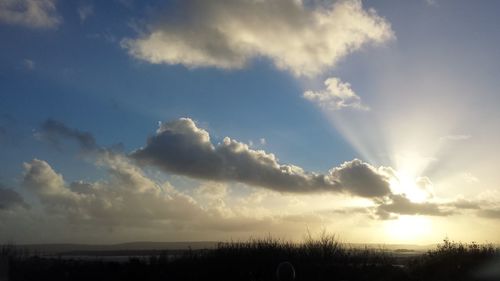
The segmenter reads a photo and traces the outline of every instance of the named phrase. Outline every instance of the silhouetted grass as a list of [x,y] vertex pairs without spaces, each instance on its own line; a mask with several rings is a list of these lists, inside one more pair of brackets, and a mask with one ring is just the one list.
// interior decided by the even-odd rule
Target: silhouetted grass
[[[172,256],[169,251],[147,258],[131,258],[126,262],[116,262],[93,260],[73,260],[35,256],[13,256],[11,267],[11,280],[149,280],[276,280],[276,268],[281,262],[288,261],[295,267],[296,280],[368,280],[372,281],[381,280],[415,281],[420,280],[480,280],[476,272],[478,268],[496,255],[497,251],[492,245],[466,244],[451,242],[447,239],[435,249],[417,257],[407,258],[404,265],[394,266],[402,261],[383,249],[353,248],[341,243],[333,236],[323,232],[317,239],[308,235],[301,244],[271,237],[221,243],[213,250],[189,250],[180,255]],[[2,247],[2,253],[12,253],[8,246],[4,251]]]

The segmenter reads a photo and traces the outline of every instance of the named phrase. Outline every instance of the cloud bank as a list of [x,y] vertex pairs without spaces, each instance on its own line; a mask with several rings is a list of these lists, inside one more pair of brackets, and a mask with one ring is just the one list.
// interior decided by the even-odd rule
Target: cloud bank
[[378,169],[357,159],[350,161],[330,170],[327,174],[319,174],[305,171],[301,168],[294,165],[280,164],[274,154],[259,150],[252,150],[247,144],[225,137],[222,143],[215,145],[211,143],[209,133],[199,127],[190,118],[182,118],[177,120],[165,123],[161,123],[155,135],[149,138],[145,146],[131,153],[130,157],[137,160],[141,165],[151,165],[159,168],[166,172],[184,175],[195,178],[219,181],[234,181],[270,189],[275,191],[297,193],[328,192],[344,192],[352,195],[366,197],[380,197],[390,194],[388,175],[382,169]]
[[122,41],[122,45],[134,57],[154,64],[180,64],[190,67],[214,67],[224,69],[238,69],[244,67],[250,59],[262,57],[269,59],[279,68],[290,72],[297,76],[312,76],[336,65],[342,58],[368,44],[385,42],[394,37],[390,24],[372,9],[364,9],[360,0],[348,0],[336,1],[332,4],[318,5],[314,2],[283,0],[235,0],[231,1],[217,0],[185,0],[176,2],[175,14],[166,12],[158,21],[148,26],[138,38],[127,38]]
[[[434,197],[431,180],[425,176],[416,179],[415,186],[425,194],[424,202],[414,202],[405,194],[393,189],[391,183],[397,176],[391,167],[376,167],[357,159],[343,163],[324,174],[308,172],[300,167],[289,164],[281,164],[274,154],[260,150],[252,149],[249,145],[227,137],[220,143],[214,145],[207,131],[198,127],[194,121],[188,118],[181,118],[169,122],[161,123],[155,134],[148,139],[146,145],[127,155],[100,147],[91,133],[68,127],[64,123],[50,119],[43,123],[38,133],[39,137],[52,143],[59,145],[61,141],[68,139],[77,142],[83,150],[94,154],[113,176],[112,181],[92,183],[75,182],[68,185],[46,162],[37,159],[25,164],[24,186],[31,190],[49,207],[48,211],[77,209],[81,211],[83,203],[87,210],[100,208],[89,206],[89,191],[95,197],[105,198],[111,196],[100,194],[101,190],[115,190],[115,195],[130,190],[112,187],[117,186],[124,187],[131,186],[131,190],[137,189],[162,190],[162,187],[144,175],[139,166],[152,166],[170,174],[183,175],[192,178],[211,181],[210,185],[203,185],[194,193],[203,196],[210,202],[210,207],[221,214],[231,213],[219,199],[227,194],[226,182],[238,182],[252,186],[263,187],[262,191],[268,190],[292,194],[342,193],[371,199],[373,205],[369,207],[355,208],[357,214],[360,210],[376,219],[393,219],[401,215],[447,216],[464,212],[474,211],[479,217],[496,218],[498,212],[494,204],[486,202],[459,200],[444,202]],[[204,213],[196,203],[193,208],[198,208],[198,214]],[[352,211],[347,209],[341,211],[348,214]],[[167,190],[175,190],[168,186]]]
[[57,27],[62,21],[61,17],[58,15],[56,7],[56,0],[0,0],[0,22],[15,25],[19,25],[31,28],[48,29]]
[[[440,216],[471,214],[490,219],[498,219],[498,203],[461,200],[444,201],[434,198],[421,202],[413,202],[404,194],[396,194],[389,187],[388,180],[394,176],[394,171],[387,167],[376,168],[359,160],[348,161],[324,174],[309,173],[297,166],[280,164],[274,155],[261,150],[253,150],[243,143],[227,138],[219,144],[211,144],[209,132],[200,128],[191,119],[183,118],[160,124],[155,135],[151,136],[145,146],[128,155],[98,147],[92,134],[68,127],[54,120],[55,126],[45,126],[59,129],[51,135],[58,142],[65,139],[79,140],[80,145],[92,148],[90,152],[97,166],[106,170],[106,178],[94,181],[68,181],[46,161],[35,159],[24,164],[24,172],[21,182],[25,192],[29,192],[31,207],[27,205],[19,194],[0,188],[0,228],[8,230],[0,235],[1,240],[15,235],[24,241],[64,241],[68,242],[154,240],[216,239],[257,235],[264,230],[285,235],[302,233],[308,228],[317,229],[325,225],[332,226],[332,230],[355,228],[360,219],[370,218],[377,220],[396,219],[399,215]],[[144,171],[142,165],[151,165],[171,174],[179,174],[204,181],[181,178],[178,187],[158,178],[152,170]],[[345,193],[366,198],[356,198],[350,203],[335,194]],[[427,186],[431,184],[428,179],[420,179],[419,183]],[[248,185],[265,187],[262,189],[253,189]],[[245,184],[232,184],[228,182],[240,182]]]
[[[22,179],[22,186],[39,200],[43,209],[28,213],[17,212],[11,216],[0,216],[4,219],[12,219],[6,225],[15,225],[19,228],[16,222],[23,220],[23,224],[35,224],[36,231],[44,235],[51,234],[70,241],[87,241],[93,235],[101,241],[113,237],[121,239],[151,239],[152,235],[158,239],[167,239],[186,240],[186,234],[194,235],[195,239],[208,239],[204,236],[199,233],[230,233],[234,235],[240,233],[258,233],[264,229],[274,229],[282,231],[292,228],[296,231],[305,229],[301,223],[288,221],[288,215],[273,214],[267,211],[260,215],[253,204],[250,208],[245,202],[232,207],[226,204],[227,194],[227,187],[219,184],[202,183],[191,195],[178,189],[167,182],[156,181],[147,176],[140,167],[135,166],[126,156],[102,152],[96,164],[107,169],[107,179],[91,182],[76,181],[68,182],[46,161],[35,159],[24,164],[24,173]],[[43,218],[44,225],[32,220],[35,213]],[[139,236],[129,236],[130,232]],[[5,236],[0,232],[0,238]],[[50,221],[50,225],[45,224]]]
[[[89,184],[81,182],[75,182],[68,185],[46,162],[36,159],[25,165],[24,185],[38,196],[53,211],[57,209],[71,209],[77,206],[80,211],[82,206],[89,203],[88,193],[95,193],[94,196],[104,198],[109,195],[100,194],[101,190],[112,190],[104,186],[132,186],[131,189],[162,190],[161,186],[146,177],[138,166],[153,166],[167,173],[182,175],[193,178],[212,181],[209,185],[200,187],[195,194],[214,194],[205,198],[213,201],[211,206],[223,213],[228,213],[219,201],[219,196],[227,193],[226,182],[237,182],[270,190],[292,194],[341,193],[372,199],[374,206],[363,208],[367,215],[371,213],[376,219],[393,219],[400,215],[446,216],[466,211],[475,210],[479,216],[493,218],[496,214],[495,209],[474,201],[457,200],[449,202],[433,202],[432,182],[426,177],[416,178],[416,186],[426,194],[425,202],[413,202],[403,193],[395,193],[390,184],[396,175],[394,170],[389,167],[376,167],[357,159],[346,162],[324,174],[308,172],[298,166],[280,163],[274,154],[252,148],[246,144],[227,137],[220,143],[214,145],[207,131],[198,127],[194,121],[188,118],[181,118],[170,122],[160,123],[155,135],[151,136],[144,147],[138,149],[127,155],[99,147],[91,133],[68,127],[59,121],[49,119],[41,125],[39,136],[58,145],[62,139],[73,139],[86,151],[95,152],[113,176],[112,181]],[[119,188],[114,188],[116,192],[124,192]],[[83,209],[100,209],[88,206]]]

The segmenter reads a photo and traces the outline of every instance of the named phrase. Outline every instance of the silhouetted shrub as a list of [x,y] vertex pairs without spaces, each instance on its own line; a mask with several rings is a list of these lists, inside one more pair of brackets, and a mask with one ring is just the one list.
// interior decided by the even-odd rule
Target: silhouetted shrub
[[495,257],[498,251],[492,244],[478,244],[474,242],[470,243],[453,242],[448,239],[444,239],[443,243],[438,245],[436,249],[430,250],[424,255],[412,261],[411,266],[414,275],[423,280],[443,280],[441,281],[452,280],[456,281],[465,280],[476,280],[475,274],[480,267]]

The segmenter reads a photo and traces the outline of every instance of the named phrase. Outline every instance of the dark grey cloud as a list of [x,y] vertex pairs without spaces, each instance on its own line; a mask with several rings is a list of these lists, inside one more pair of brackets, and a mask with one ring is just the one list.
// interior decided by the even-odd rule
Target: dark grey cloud
[[376,219],[394,219],[398,217],[398,215],[416,215],[439,216],[445,216],[459,214],[474,214],[479,217],[494,219],[500,219],[500,208],[498,208],[498,204],[490,201],[480,200],[474,200],[460,199],[447,202],[438,203],[428,202],[412,202],[403,194],[394,194],[382,199],[376,199],[374,200],[377,206],[372,209]]
[[319,192],[344,192],[354,195],[365,197],[380,197],[390,194],[388,176],[372,166],[357,159],[352,160],[332,169],[326,174],[319,174],[305,171],[300,167],[292,165],[280,164],[274,154],[259,150],[250,149],[248,145],[226,137],[223,142],[216,145],[211,144],[209,133],[199,127],[189,118],[182,118],[171,122],[162,123],[154,136],[149,138],[145,147],[139,149],[130,154],[131,158],[136,159],[141,165],[151,165],[159,168],[167,172],[174,173],[196,178],[220,181],[234,181],[282,192],[302,193]]
[[338,167],[332,169],[328,176],[331,181],[336,182],[342,185],[343,189],[345,189],[350,193],[364,197],[379,197],[383,195],[388,195],[391,193],[388,180],[388,175],[381,171],[379,171],[369,164],[358,159],[356,159],[344,163]]
[[446,216],[454,214],[454,210],[447,209],[440,205],[436,203],[424,202],[418,203],[410,201],[405,195],[398,194],[394,194],[389,196],[391,202],[381,202],[379,206],[376,209],[376,215],[381,219],[389,219],[397,217],[397,215],[416,215],[439,216]]
[[477,212],[477,215],[481,217],[493,219],[500,219],[500,208],[490,208],[486,209],[482,209]]
[[480,209],[481,207],[481,203],[477,201],[473,201],[462,199],[458,200],[457,200],[449,204],[451,206],[457,209],[465,209],[463,210],[470,209]]
[[68,127],[63,123],[59,121],[51,119],[47,119],[46,121],[41,124],[40,130],[37,134],[37,136],[49,142],[59,148],[61,139],[71,139],[77,142],[80,147],[85,150],[93,150],[98,148],[95,139],[92,134],[88,132],[84,132],[77,129],[72,128]]
[[0,185],[0,211],[3,210],[11,209],[16,207],[29,208],[29,206],[24,200],[22,196],[17,192],[11,189],[9,189],[5,188],[1,183]]

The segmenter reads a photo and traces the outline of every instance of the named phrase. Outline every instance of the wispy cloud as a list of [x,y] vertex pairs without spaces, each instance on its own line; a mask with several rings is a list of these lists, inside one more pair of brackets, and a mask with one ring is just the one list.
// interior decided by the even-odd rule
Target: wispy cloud
[[78,7],[77,10],[81,23],[85,22],[86,19],[90,16],[94,14],[94,8],[92,5],[88,4],[83,4]]
[[439,5],[439,4],[437,0],[425,0],[425,3],[429,6],[434,7],[438,7]]
[[23,62],[22,62],[25,69],[31,71],[35,69],[36,65],[36,64],[33,60],[29,59],[24,59]]
[[9,24],[27,26],[25,27],[47,29],[57,27],[62,21],[61,16],[57,13],[56,4],[56,0],[0,0],[0,21]]
[[466,181],[464,182],[471,183],[477,183],[481,181],[475,176],[471,173],[463,173],[461,174],[462,178]]
[[67,126],[63,123],[53,119],[46,119],[41,126],[39,131],[35,132],[35,137],[45,140],[57,147],[59,147],[61,139],[70,139],[75,140],[82,149],[87,150],[94,150],[98,148],[98,146],[92,134],[88,132],[84,132],[77,129],[71,128]]
[[442,141],[462,141],[470,139],[472,136],[464,134],[458,134],[456,135],[450,135],[444,136],[439,139]]

